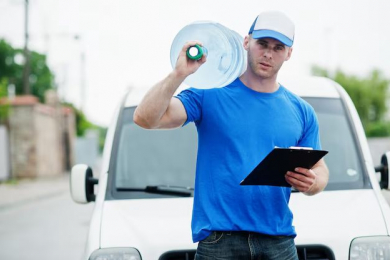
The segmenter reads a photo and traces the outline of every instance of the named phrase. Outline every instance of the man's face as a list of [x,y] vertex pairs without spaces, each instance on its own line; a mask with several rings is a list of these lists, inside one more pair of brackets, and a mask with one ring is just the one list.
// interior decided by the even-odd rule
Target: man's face
[[277,40],[270,38],[253,39],[251,36],[246,36],[244,42],[244,47],[248,53],[248,69],[251,69],[254,74],[262,78],[269,78],[275,76],[278,72],[284,62],[288,60],[291,56],[292,48],[285,46],[284,44]]

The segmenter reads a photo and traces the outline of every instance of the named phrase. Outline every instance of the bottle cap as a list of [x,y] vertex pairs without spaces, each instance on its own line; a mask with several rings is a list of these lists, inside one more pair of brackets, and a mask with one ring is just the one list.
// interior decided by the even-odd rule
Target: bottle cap
[[187,57],[192,60],[198,60],[202,58],[203,54],[203,48],[197,44],[188,48],[186,54],[187,52]]

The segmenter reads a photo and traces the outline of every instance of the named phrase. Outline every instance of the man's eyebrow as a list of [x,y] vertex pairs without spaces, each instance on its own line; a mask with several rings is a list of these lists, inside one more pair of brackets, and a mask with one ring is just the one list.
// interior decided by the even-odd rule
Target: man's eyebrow
[[258,39],[257,42],[265,43],[269,44],[267,43],[269,42],[263,39]]

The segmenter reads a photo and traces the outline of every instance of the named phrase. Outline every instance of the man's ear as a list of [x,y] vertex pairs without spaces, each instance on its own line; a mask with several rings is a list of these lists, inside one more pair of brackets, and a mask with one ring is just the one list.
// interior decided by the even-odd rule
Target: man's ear
[[287,61],[291,58],[291,56],[293,49],[292,47],[289,47],[286,59],[284,60]]
[[251,37],[248,35],[246,36],[245,37],[243,42],[243,46],[246,51],[248,51],[249,47],[249,41]]

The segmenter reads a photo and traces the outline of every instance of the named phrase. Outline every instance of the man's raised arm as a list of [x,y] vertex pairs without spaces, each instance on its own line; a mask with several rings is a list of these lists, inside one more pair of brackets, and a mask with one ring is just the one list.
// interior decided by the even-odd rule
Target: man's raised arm
[[196,61],[188,59],[186,55],[186,52],[189,47],[197,44],[201,45],[200,42],[193,41],[185,44],[180,53],[175,68],[166,78],[159,82],[151,89],[150,89],[136,109],[134,113],[134,122],[143,128],[152,129],[173,128],[181,126],[187,120],[187,115],[184,107],[180,100],[173,98],[174,93],[184,80],[188,76],[196,71],[206,60],[206,56],[203,56],[200,60]]

